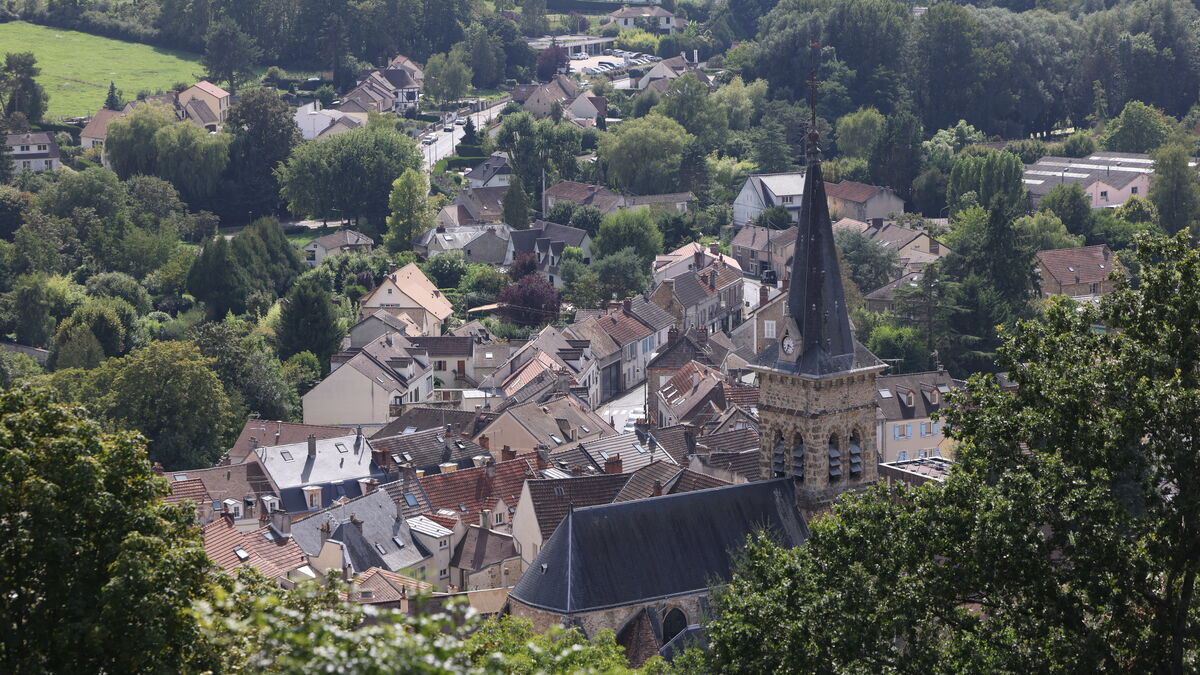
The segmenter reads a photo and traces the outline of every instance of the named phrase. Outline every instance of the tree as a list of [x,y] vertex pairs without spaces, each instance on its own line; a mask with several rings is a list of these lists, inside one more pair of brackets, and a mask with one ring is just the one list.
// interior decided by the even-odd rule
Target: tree
[[1082,235],[1086,237],[1090,235],[1094,216],[1089,197],[1080,185],[1072,183],[1056,186],[1040,200],[1038,207],[1040,211],[1048,211],[1054,214],[1065,226],[1068,232],[1074,235]]
[[954,162],[947,188],[947,201],[952,215],[963,208],[962,197],[969,192],[973,193],[978,203],[986,208],[998,208],[1009,214],[1014,214],[1023,207],[1026,199],[1023,178],[1024,167],[1017,155],[1007,152],[988,151],[980,155],[961,156]]
[[655,106],[654,111],[678,122],[689,134],[693,135],[705,150],[705,154],[724,140],[729,128],[726,109],[711,97],[708,85],[700,81],[695,74],[689,72],[672,80],[660,102]]
[[649,267],[636,249],[630,246],[600,258],[593,264],[593,270],[598,282],[598,295],[600,299],[617,298],[624,298],[640,293],[648,287],[652,281],[648,272]]
[[551,323],[557,319],[562,297],[551,283],[537,273],[527,275],[505,289],[499,294],[500,312],[506,321],[527,326],[539,326]]
[[256,414],[265,419],[292,419],[299,410],[299,400],[294,381],[290,381],[274,351],[262,335],[255,333],[253,323],[227,316],[223,321],[203,323],[191,329],[189,335],[203,356],[213,359],[212,368],[220,380],[230,400],[231,418],[244,419],[249,415]]
[[212,199],[230,159],[229,149],[233,138],[230,134],[212,134],[191,122],[179,122],[162,127],[155,132],[153,140],[155,155],[155,175],[171,182],[179,191],[185,202],[196,208]]
[[508,269],[508,275],[510,279],[514,283],[527,276],[532,274],[536,274],[538,267],[538,261],[535,253],[521,253],[514,256],[514,258]]
[[429,58],[425,68],[425,93],[436,101],[444,103],[460,99],[466,94],[470,86],[472,77],[471,69],[464,51],[460,49],[453,49],[447,54],[435,54]]
[[506,273],[491,265],[481,264],[471,264],[459,280],[458,288],[463,305],[467,308],[471,308],[493,303],[501,292],[510,284],[511,280]]
[[768,208],[759,213],[752,222],[752,225],[769,229],[778,230],[784,230],[791,226],[793,222],[786,206],[779,205]]
[[896,249],[886,249],[862,233],[850,230],[838,230],[835,234],[835,241],[844,261],[848,267],[852,279],[857,287],[866,293],[881,287],[896,278],[900,265],[899,257]]
[[149,312],[151,308],[151,299],[146,290],[133,278],[126,274],[118,272],[96,274],[86,281],[86,287],[88,295],[99,298],[118,298],[128,303],[139,315]]
[[1037,213],[1017,219],[1014,225],[1034,250],[1039,251],[1079,247],[1084,245],[1085,237],[1070,234],[1060,219],[1050,211],[1038,211]]
[[782,142],[786,137],[786,130],[782,123],[774,119],[765,119],[763,124],[750,132],[753,162],[760,171],[767,173],[776,173],[790,171],[793,167],[793,160],[788,143]]
[[500,38],[491,36],[482,24],[474,23],[468,27],[465,49],[469,55],[472,83],[478,89],[493,89],[499,86],[504,80],[506,65],[506,56]]
[[5,53],[5,63],[0,72],[0,105],[5,115],[11,117],[17,114],[23,115],[29,123],[40,123],[48,105],[48,96],[43,87],[35,78],[41,74],[41,69],[36,66],[36,58],[32,52],[11,53]]
[[421,160],[415,142],[403,134],[388,130],[359,128],[322,140],[297,146],[287,161],[276,169],[282,195],[293,212],[324,218],[332,217],[364,219],[382,225],[388,213],[388,202],[393,182],[408,169],[419,169]]
[[389,202],[390,215],[387,221],[388,228],[384,240],[389,250],[394,252],[411,249],[413,240],[433,226],[435,217],[429,198],[429,189],[428,178],[424,172],[409,167],[393,182]]
[[528,229],[530,223],[528,199],[519,176],[515,175],[511,179],[503,199],[503,214],[505,223],[515,229]]
[[424,266],[423,270],[438,288],[449,289],[457,288],[462,278],[468,272],[468,265],[464,252],[459,249],[444,252],[430,259]]
[[[1159,214],[1159,225],[1170,234],[1195,227],[1196,220],[1200,215],[1200,178],[1195,167],[1189,166],[1190,154],[1186,147],[1177,143],[1171,143],[1161,147],[1153,153],[1155,171],[1149,196]],[[1194,237],[1200,236],[1200,233],[1193,233]]]
[[912,183],[921,172],[923,131],[920,122],[911,113],[899,112],[887,116],[882,134],[871,152],[870,165],[872,179],[876,184],[891,187],[905,200],[911,199]]
[[845,115],[838,119],[836,124],[837,134],[836,138],[839,151],[844,155],[851,157],[868,158],[882,133],[885,125],[885,117],[874,108],[860,108],[858,111]]
[[592,238],[597,235],[604,216],[598,208],[590,206],[581,206],[575,209],[570,219],[569,226],[586,231]]
[[714,598],[716,619],[708,626],[715,669],[806,672],[814,670],[928,672],[982,669],[992,672],[1062,670],[1184,673],[1196,655],[1194,591],[1200,560],[1191,554],[1198,504],[1179,495],[1190,494],[1195,452],[1190,440],[1200,429],[1197,354],[1193,344],[1176,340],[1195,326],[1200,257],[1182,234],[1171,240],[1144,240],[1135,257],[1142,274],[1138,289],[1124,282],[1096,308],[1055,300],[1042,320],[1021,324],[1003,346],[1000,364],[1014,381],[1015,388],[1003,392],[993,378],[972,377],[962,395],[953,395],[940,417],[958,444],[955,468],[945,482],[931,488],[888,487],[840,501],[832,516],[817,522],[805,546],[787,552],[760,539],[743,554],[731,587]]
[[663,237],[651,213],[646,209],[637,210],[621,209],[605,217],[592,244],[592,255],[598,259],[614,254],[626,248],[632,248],[643,262],[644,266],[648,268],[658,254],[662,252]]
[[117,90],[113,81],[110,81],[110,85],[104,106],[108,110],[120,111],[123,107],[121,99],[121,92]]
[[157,131],[172,124],[174,120],[173,112],[157,102],[147,102],[135,107],[128,115],[111,120],[108,126],[105,144],[105,154],[117,175],[125,180],[137,174],[156,175],[158,152],[154,141]]
[[234,238],[231,246],[234,254],[251,284],[250,292],[263,291],[272,300],[285,294],[305,267],[297,249],[286,237],[278,221],[271,216],[256,220]]
[[286,161],[301,140],[300,132],[293,118],[293,111],[278,93],[266,87],[243,92],[230,108],[225,128],[232,133],[229,168],[238,192],[237,201],[248,217],[273,215],[279,206],[279,184],[273,169]]
[[1067,138],[1064,142],[1064,154],[1069,157],[1086,157],[1097,151],[1097,145],[1095,139],[1088,133],[1081,131],[1077,131]]
[[912,326],[898,326],[884,321],[874,327],[867,338],[866,345],[876,356],[890,365],[889,373],[899,374],[926,371],[931,367],[931,355],[919,330]]
[[931,165],[945,172],[949,173],[960,153],[973,144],[981,143],[986,140],[984,134],[961,118],[955,126],[938,130],[930,140],[923,143],[926,165]]
[[89,374],[92,390],[101,393],[97,406],[105,417],[121,427],[138,430],[148,438],[151,459],[162,463],[168,470],[211,466],[225,450],[230,420],[229,400],[220,381],[211,368],[213,361],[202,356],[194,344],[183,342],[154,342],[121,358],[108,359]]
[[292,288],[285,299],[279,322],[278,338],[280,355],[285,358],[304,351],[312,352],[324,365],[337,350],[343,335],[330,295],[315,276],[309,275],[299,280]]
[[547,0],[524,0],[521,4],[520,26],[524,36],[537,37],[545,34],[547,30]]
[[228,241],[222,236],[218,235],[206,243],[187,274],[187,289],[197,300],[204,302],[210,319],[220,319],[228,312],[239,314],[245,311],[246,299],[252,285],[247,271],[241,265]]
[[1140,101],[1133,100],[1128,102],[1118,117],[1109,122],[1100,140],[1101,145],[1107,150],[1119,152],[1146,153],[1158,148],[1168,138],[1169,126],[1161,111]]
[[557,74],[570,63],[569,56],[565,48],[553,44],[548,48],[539,52],[536,58],[536,75],[539,81],[548,82]]
[[550,222],[562,224],[569,224],[572,216],[579,206],[573,202],[567,201],[558,201],[548,209],[544,215],[544,219]]
[[644,117],[625,121],[615,131],[601,138],[599,155],[607,168],[608,180],[615,187],[627,190],[635,194],[652,194],[678,191],[680,187],[680,166],[685,149],[692,140],[692,136],[675,121],[656,113],[652,113]]
[[[152,474],[141,439],[130,433],[106,434],[78,408],[66,406],[45,390],[19,388],[0,391],[1,427],[0,464],[6,479],[0,487],[0,556],[6,561],[0,573],[0,611],[10,626],[0,637],[0,670],[7,672],[114,672],[185,671],[199,637],[190,606],[206,594],[208,562],[190,507],[162,503],[167,484]],[[68,649],[52,638],[65,625],[75,626],[74,646]],[[69,494],[71,499],[52,499],[52,495]]]
[[253,77],[253,69],[262,56],[262,51],[255,43],[254,39],[241,30],[236,22],[226,16],[210,26],[205,40],[206,46],[201,62],[205,68],[210,80],[227,83],[231,92],[235,93],[241,84]]

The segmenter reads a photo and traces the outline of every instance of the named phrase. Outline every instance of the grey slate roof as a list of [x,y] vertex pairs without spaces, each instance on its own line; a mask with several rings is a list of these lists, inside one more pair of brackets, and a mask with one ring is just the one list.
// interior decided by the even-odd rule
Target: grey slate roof
[[444,429],[449,425],[453,434],[475,435],[476,412],[451,408],[413,405],[403,407],[401,415],[372,435],[372,440],[392,437],[400,435],[410,428],[415,432],[433,429]]
[[255,450],[255,454],[274,483],[281,491],[291,487],[317,484],[340,480],[349,481],[382,473],[381,469],[372,461],[372,446],[365,437],[359,437],[352,433],[346,436],[316,440],[316,452],[314,457],[308,456],[308,442],[269,447],[261,447]]
[[[372,567],[380,567],[392,571],[398,571],[416,564],[431,555],[413,537],[405,518],[398,517],[397,506],[385,490],[376,490],[369,495],[338,505],[291,524],[292,535],[307,555],[318,555],[323,545],[321,526],[329,524],[329,539],[341,542],[346,546],[350,562],[355,572],[362,572]],[[361,522],[361,526],[351,521],[351,516]]]
[[372,447],[387,458],[387,464],[396,464],[422,470],[429,474],[439,472],[438,464],[453,462],[460,468],[474,467],[473,457],[486,456],[490,457],[490,453],[469,439],[447,436],[443,428],[434,428],[407,434],[403,433],[385,438],[376,438],[371,441]]
[[637,318],[656,332],[671,327],[675,322],[674,317],[667,311],[643,296],[634,296],[631,306],[631,312]]
[[807,524],[795,506],[794,486],[790,478],[620,503],[576,509],[568,513],[509,595],[511,600],[531,607],[566,615],[628,605],[689,593],[703,593],[713,581],[730,579],[733,553],[744,546],[747,535],[763,529],[773,532],[784,546],[800,546],[809,536]]
[[451,566],[473,572],[517,555],[513,536],[475,525],[470,525],[454,551],[451,561]]
[[582,443],[581,448],[590,458],[594,464],[603,470],[606,461],[611,457],[620,456],[623,473],[631,473],[654,462],[660,462],[675,465],[675,459],[656,443],[649,442],[640,432],[632,431]]
[[[945,402],[944,395],[961,386],[962,382],[955,380],[945,371],[930,371],[898,375],[879,376],[876,379],[876,403],[885,419],[892,420],[923,418],[938,410]],[[908,406],[906,393],[913,392],[913,404]]]

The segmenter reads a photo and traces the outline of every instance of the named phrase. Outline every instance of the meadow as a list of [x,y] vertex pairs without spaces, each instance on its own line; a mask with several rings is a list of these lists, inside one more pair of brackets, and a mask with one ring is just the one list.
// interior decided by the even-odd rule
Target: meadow
[[168,90],[177,82],[192,83],[201,78],[203,71],[197,54],[111,39],[89,34],[40,26],[22,22],[0,23],[0,52],[33,52],[41,69],[38,79],[49,95],[48,118],[85,116],[102,107],[111,81],[122,91],[126,100],[133,99],[139,91]]

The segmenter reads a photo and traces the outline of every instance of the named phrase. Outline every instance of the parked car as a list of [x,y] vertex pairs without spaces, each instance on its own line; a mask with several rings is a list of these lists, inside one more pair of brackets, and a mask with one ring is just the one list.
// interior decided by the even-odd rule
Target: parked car
[[607,66],[611,68],[613,68],[617,67],[615,63],[607,61],[600,61],[598,62],[600,66]]
[[436,138],[432,135],[428,135],[423,137],[421,141],[422,145],[431,145],[436,142]]
[[446,132],[453,132],[454,128],[454,124],[452,123],[446,123],[443,127],[443,131]]
[[614,51],[613,49],[607,49],[603,50],[603,55],[607,56],[612,55],[613,55]]
[[594,67],[584,67],[581,72],[589,75],[599,74],[601,71]]
[[585,60],[589,57],[584,53],[580,52],[571,55],[571,60]]
[[454,124],[460,126],[465,126],[467,119],[464,117],[460,117],[455,120]]

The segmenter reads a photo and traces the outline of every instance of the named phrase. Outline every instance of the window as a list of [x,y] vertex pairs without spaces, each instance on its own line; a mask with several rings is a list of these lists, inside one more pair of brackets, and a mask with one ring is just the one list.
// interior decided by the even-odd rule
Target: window
[[27,152],[31,149],[29,145],[23,145],[21,146],[20,147],[20,152]]
[[1091,283],[1090,286],[1090,293],[1094,295],[1098,293],[1098,284],[1096,283]]
[[893,426],[893,439],[898,441],[901,437],[900,432],[901,428],[901,425],[897,424]]
[[310,508],[316,508],[319,504],[319,499],[320,493],[316,491],[310,491],[308,501]]
[[339,442],[334,444],[339,453],[348,453],[348,448],[344,444]]
[[404,541],[399,537],[392,537],[393,543],[399,548],[404,549],[405,545]]
[[450,575],[448,569],[441,569],[439,572],[439,577],[442,578],[446,578]]
[[28,160],[24,160],[23,162],[22,160],[22,167],[25,169],[31,169],[32,167],[32,162]]
[[234,548],[235,555],[237,556],[240,561],[244,562],[248,560],[249,556],[248,552],[242,547],[239,546]]
[[37,146],[39,151],[47,151],[48,149],[48,145],[44,144],[40,144]]
[[939,432],[939,423],[935,422],[932,423],[931,431],[931,435],[937,435]]
[[44,167],[47,169],[52,169],[53,167],[53,160],[52,160],[46,159],[48,160],[44,160]]
[[785,195],[780,198],[782,204],[789,204],[793,203],[793,196],[789,195]]
[[499,525],[504,524],[504,515],[501,511],[495,514],[494,524]]
[[374,545],[377,551],[382,555],[386,553],[385,549],[381,543],[376,542]]
[[926,422],[922,422],[920,425],[920,437],[925,437],[930,434],[928,430],[930,425]]
[[1108,192],[1106,191],[1100,191],[1100,198],[1107,201],[1108,197]]
[[911,438],[912,434],[912,425],[913,424],[909,423],[905,425],[905,437],[907,438]]
[[281,451],[281,457],[285,462],[289,462],[293,461],[293,457],[290,451]]
[[1138,193],[1138,187],[1136,186],[1132,186],[1131,189],[1131,194],[1133,195],[1137,195]]
[[906,461],[907,459],[907,451],[899,451],[898,456],[898,461]]
[[441,371],[445,371],[447,368],[447,362],[443,360],[439,360],[434,362],[434,370]]
[[776,322],[773,320],[765,320],[763,323],[763,336],[767,339],[774,339],[776,336]]
[[940,448],[934,448],[933,451],[933,456],[936,457],[941,457]]
[[449,543],[448,539],[439,539],[439,543],[438,545],[439,549],[443,549],[448,548]]
[[412,493],[405,493],[404,497],[406,504],[410,507],[415,507],[419,505],[415,497]]

